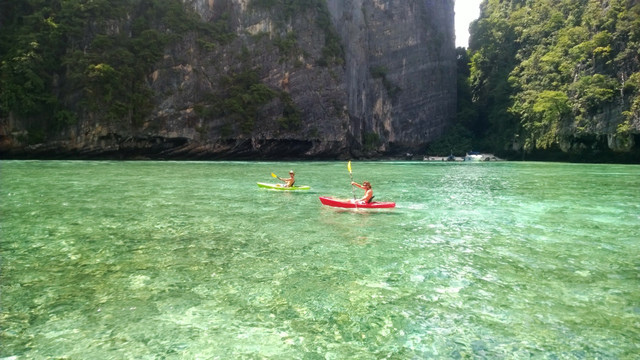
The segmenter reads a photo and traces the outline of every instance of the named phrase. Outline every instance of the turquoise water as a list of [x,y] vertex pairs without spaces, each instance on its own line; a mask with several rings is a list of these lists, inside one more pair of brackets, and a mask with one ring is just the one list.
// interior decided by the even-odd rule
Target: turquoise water
[[[1,161],[0,166],[0,237],[1,271],[0,358],[19,359],[410,359],[433,358],[458,359],[633,359],[640,349],[640,166],[537,163],[508,163],[352,162],[354,181],[371,180],[377,201],[397,201],[397,209],[373,211],[340,210],[321,206],[317,196],[353,197],[346,162],[165,162]],[[296,171],[297,184],[313,186],[308,192],[287,193],[258,189],[255,182],[273,182],[271,171],[283,177],[291,168]]]

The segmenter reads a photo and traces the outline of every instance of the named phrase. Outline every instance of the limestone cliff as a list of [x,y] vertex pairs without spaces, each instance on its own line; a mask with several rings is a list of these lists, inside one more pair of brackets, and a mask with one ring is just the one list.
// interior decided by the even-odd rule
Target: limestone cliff
[[[20,119],[11,115],[2,121],[2,154],[19,157],[122,157],[209,159],[222,158],[328,158],[389,155],[420,150],[439,136],[455,117],[456,89],[453,0],[310,0],[297,2],[256,0],[182,0],[183,8],[196,14],[203,23],[224,23],[233,36],[221,42],[210,41],[197,31],[188,31],[165,45],[162,57],[144,77],[153,103],[139,122],[108,121],[100,111],[72,104],[78,94],[68,93],[65,99],[78,115],[78,121],[36,143],[23,141],[28,128]],[[125,32],[136,19],[131,16],[109,26],[111,32]]]

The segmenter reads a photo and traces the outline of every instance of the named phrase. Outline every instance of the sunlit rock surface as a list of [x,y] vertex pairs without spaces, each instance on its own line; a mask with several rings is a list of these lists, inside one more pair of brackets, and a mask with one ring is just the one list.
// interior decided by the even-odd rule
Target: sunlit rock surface
[[[220,158],[342,158],[356,156],[382,156],[421,151],[430,142],[436,139],[454,119],[456,106],[456,71],[453,0],[335,0],[319,1],[319,6],[299,9],[289,18],[282,16],[284,9],[252,6],[250,0],[184,0],[184,7],[195,12],[206,22],[225,21],[235,35],[230,42],[204,44],[196,31],[185,34],[165,48],[163,57],[145,79],[153,92],[154,106],[142,125],[126,126],[105,121],[98,112],[82,114],[77,125],[42,144],[24,144],[17,139],[24,125],[3,126],[2,152],[8,155],[34,157],[215,159]],[[211,111],[213,103],[227,91],[223,80],[247,71],[257,72],[261,84],[278,93],[273,99],[259,106],[254,116],[240,121],[234,114]],[[327,62],[324,57],[331,35],[337,38],[342,52]],[[278,41],[292,38],[295,43],[285,52]]]

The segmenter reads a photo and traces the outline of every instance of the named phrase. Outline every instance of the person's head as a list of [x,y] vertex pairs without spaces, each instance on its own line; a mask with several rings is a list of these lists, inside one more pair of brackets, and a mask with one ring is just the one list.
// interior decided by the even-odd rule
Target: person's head
[[293,170],[290,170],[289,173],[290,176],[294,176],[295,174]]
[[371,185],[369,181],[364,181],[363,184],[363,186],[367,188],[371,188]]

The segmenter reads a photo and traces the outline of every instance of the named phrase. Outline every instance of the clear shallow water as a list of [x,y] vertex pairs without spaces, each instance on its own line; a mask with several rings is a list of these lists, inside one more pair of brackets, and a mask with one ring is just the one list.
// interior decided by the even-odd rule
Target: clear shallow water
[[[397,201],[396,210],[359,212],[322,207],[317,196],[352,197],[345,162],[145,162],[0,161],[0,345],[0,358],[203,359],[340,359],[485,358],[632,359],[640,352],[640,166],[533,163],[492,163],[352,162],[354,181],[371,180],[377,201]],[[310,192],[286,193],[257,189],[256,182],[272,182],[271,171],[283,177],[290,168],[296,171],[297,184],[313,186]]]

